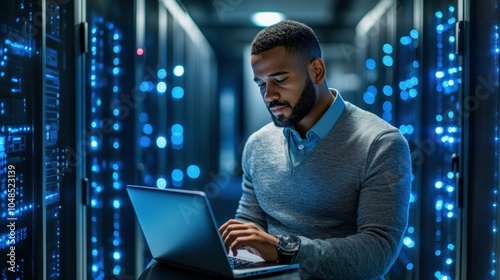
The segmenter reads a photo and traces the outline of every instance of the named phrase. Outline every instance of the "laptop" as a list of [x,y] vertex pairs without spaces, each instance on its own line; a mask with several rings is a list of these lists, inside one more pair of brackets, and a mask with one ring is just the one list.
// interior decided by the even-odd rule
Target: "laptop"
[[198,191],[174,189],[162,189],[151,187],[128,185],[127,190],[137,217],[152,255],[155,260],[159,262],[200,272],[231,278],[241,278],[289,270],[297,269],[299,264],[281,264],[266,262],[260,258],[243,250],[239,250],[238,256],[228,255],[219,232],[209,201],[204,192]]

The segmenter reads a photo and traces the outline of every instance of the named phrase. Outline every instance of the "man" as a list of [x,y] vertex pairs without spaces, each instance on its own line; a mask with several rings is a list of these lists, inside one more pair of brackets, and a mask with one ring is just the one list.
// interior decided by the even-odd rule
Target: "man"
[[325,80],[326,71],[318,41],[312,30],[304,24],[292,21],[282,21],[259,32],[252,43],[251,60],[255,81],[270,112],[274,123],[269,123],[249,137],[243,152],[243,193],[234,219],[223,224],[219,230],[226,246],[236,254],[237,249],[246,248],[270,262],[299,262],[301,279],[382,279],[397,258],[407,224],[411,178],[411,166],[408,144],[398,130],[378,117],[343,100],[339,92],[334,89],[329,89]]

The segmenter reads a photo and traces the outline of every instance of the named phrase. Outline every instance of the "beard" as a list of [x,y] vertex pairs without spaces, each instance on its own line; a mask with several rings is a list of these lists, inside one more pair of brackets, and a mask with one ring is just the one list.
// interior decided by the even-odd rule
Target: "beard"
[[310,78],[308,78],[305,85],[301,95],[296,105],[293,108],[288,102],[280,103],[276,101],[272,101],[268,106],[268,110],[274,106],[283,105],[290,107],[292,110],[291,116],[287,117],[282,115],[276,116],[271,113],[272,120],[276,126],[281,127],[293,127],[301,121],[311,110],[313,106],[316,101],[316,95],[314,86]]

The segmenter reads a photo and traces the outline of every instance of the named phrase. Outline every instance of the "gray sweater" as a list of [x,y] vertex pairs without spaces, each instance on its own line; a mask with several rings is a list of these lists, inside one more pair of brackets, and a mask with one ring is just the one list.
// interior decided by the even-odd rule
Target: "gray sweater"
[[243,171],[243,192],[236,214],[237,219],[255,223],[271,234],[288,234],[300,236],[302,243],[300,250],[294,261],[300,263],[300,275],[302,279],[382,279],[398,256],[407,224],[411,183],[411,162],[407,141],[398,130],[375,115],[346,102],[346,108],[331,131],[296,168],[291,163],[283,130],[270,123],[251,135],[245,146],[242,159]]

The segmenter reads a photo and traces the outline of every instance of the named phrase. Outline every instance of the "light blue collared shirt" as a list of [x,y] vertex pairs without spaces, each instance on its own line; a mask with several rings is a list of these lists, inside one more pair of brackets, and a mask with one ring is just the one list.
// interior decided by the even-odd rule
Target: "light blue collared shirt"
[[290,158],[294,166],[296,166],[307,156],[335,125],[346,106],[343,99],[338,91],[334,89],[330,90],[335,97],[335,99],[328,109],[318,121],[306,134],[306,138],[302,139],[299,133],[292,127],[285,127],[283,131],[288,143],[288,150]]

